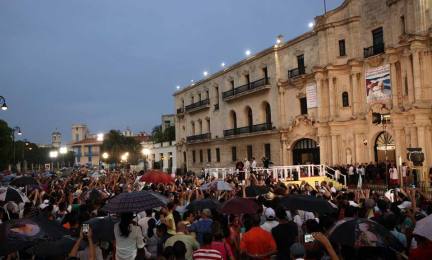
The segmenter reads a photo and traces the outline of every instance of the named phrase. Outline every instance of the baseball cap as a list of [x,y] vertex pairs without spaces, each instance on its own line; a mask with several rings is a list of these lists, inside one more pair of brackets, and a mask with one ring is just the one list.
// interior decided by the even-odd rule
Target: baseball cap
[[271,208],[266,208],[264,212],[264,214],[267,220],[273,220],[275,219],[275,215],[276,215],[274,210]]
[[412,203],[409,201],[403,201],[399,206],[398,204],[398,208],[402,209],[403,210],[409,208],[413,207],[412,206]]

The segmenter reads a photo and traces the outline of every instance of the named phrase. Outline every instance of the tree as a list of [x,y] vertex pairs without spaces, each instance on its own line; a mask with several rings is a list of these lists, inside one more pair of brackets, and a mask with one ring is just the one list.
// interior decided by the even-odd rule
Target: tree
[[127,162],[133,164],[137,162],[140,157],[141,147],[139,143],[135,138],[131,137],[123,136],[119,131],[115,130],[111,130],[105,137],[103,143],[101,147],[101,153],[105,152],[109,154],[107,161],[110,163],[119,163],[121,160],[121,156],[125,154],[125,153],[129,153]]
[[155,126],[152,131],[152,141],[155,143],[159,143],[173,141],[175,140],[175,128],[176,127],[172,126],[167,127],[163,132],[162,130],[162,126],[160,125],[156,126]]
[[175,139],[175,126],[170,126],[166,128],[164,132],[164,141],[174,141]]
[[12,130],[8,125],[6,121],[2,120],[0,120],[0,170],[2,170],[7,169],[11,161],[12,145],[13,145],[12,138]]

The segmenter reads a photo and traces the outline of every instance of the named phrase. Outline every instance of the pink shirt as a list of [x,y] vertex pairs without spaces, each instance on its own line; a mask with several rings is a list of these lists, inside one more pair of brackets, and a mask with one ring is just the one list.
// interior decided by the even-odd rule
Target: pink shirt
[[226,243],[218,241],[213,241],[210,246],[211,249],[215,249],[215,250],[219,251],[224,260],[226,260],[229,258],[226,256],[229,256],[232,260],[233,256],[233,254],[230,245]]

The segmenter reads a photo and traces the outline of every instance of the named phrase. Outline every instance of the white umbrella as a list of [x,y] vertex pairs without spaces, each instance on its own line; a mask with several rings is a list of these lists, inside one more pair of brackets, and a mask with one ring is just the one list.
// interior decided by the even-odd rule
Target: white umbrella
[[416,225],[414,230],[413,233],[414,234],[424,237],[431,241],[432,241],[432,214],[416,222]]
[[230,191],[233,189],[231,185],[224,181],[218,180],[216,181],[215,181],[202,185],[200,189],[203,190],[207,190],[212,189],[210,190],[226,191]]

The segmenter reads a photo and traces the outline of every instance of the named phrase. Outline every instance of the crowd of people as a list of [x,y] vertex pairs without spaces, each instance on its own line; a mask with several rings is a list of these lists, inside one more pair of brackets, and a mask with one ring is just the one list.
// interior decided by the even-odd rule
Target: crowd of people
[[[304,181],[299,184],[292,184],[274,180],[272,176],[255,172],[246,176],[227,175],[223,181],[229,188],[202,188],[215,179],[211,176],[197,176],[193,174],[173,176],[172,183],[164,184],[141,182],[143,173],[123,169],[95,171],[82,167],[73,170],[67,174],[59,173],[36,173],[18,174],[2,173],[0,180],[5,186],[15,179],[32,177],[38,183],[20,188],[28,200],[18,201],[1,200],[0,217],[0,259],[198,259],[351,259],[430,259],[432,252],[432,225],[419,228],[418,223],[432,220],[432,203],[417,189],[393,189],[390,196],[363,189],[354,190],[336,189],[332,183],[323,182],[313,186]],[[17,228],[11,224],[23,219],[31,219],[36,217],[43,218],[62,227],[73,240],[72,244],[56,256],[39,254],[31,249],[38,240],[16,249],[8,248],[12,228],[5,232],[6,226]],[[119,194],[134,191],[151,191],[166,199],[165,205],[140,212],[125,212],[111,216],[115,220],[111,226],[113,237],[102,237],[88,224],[92,219],[113,214],[104,211],[104,206]],[[254,213],[224,213],[219,209],[235,198],[246,198],[258,206]],[[302,209],[307,203],[294,206],[284,203],[284,199],[298,196],[320,203],[324,201],[333,209],[324,213],[319,209]],[[352,232],[340,231],[352,220],[357,221]]]

